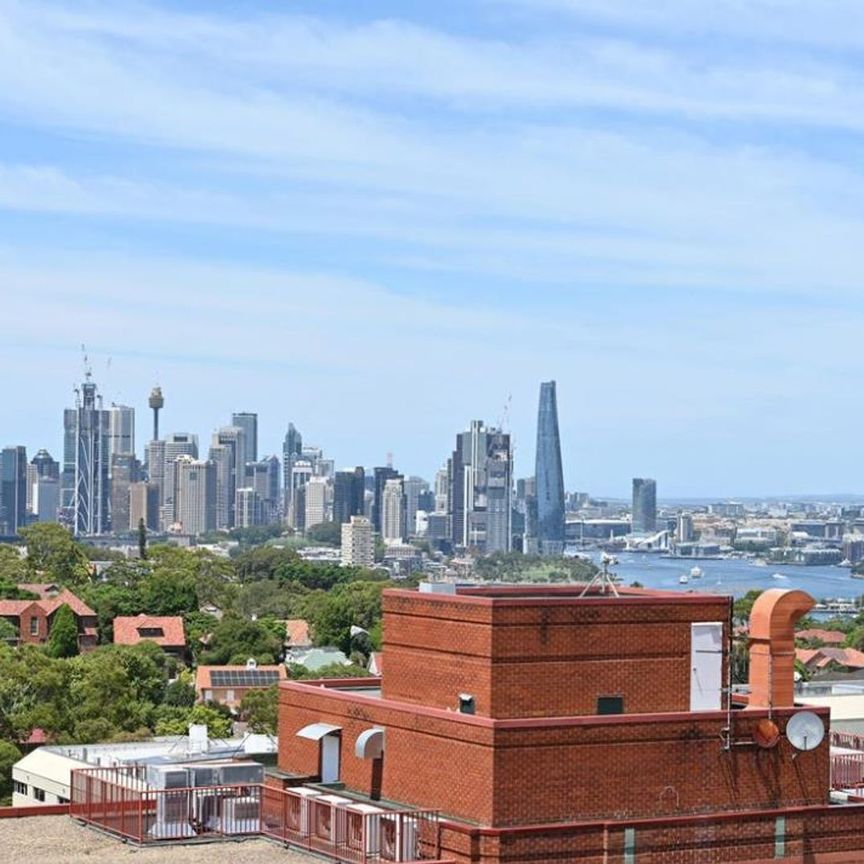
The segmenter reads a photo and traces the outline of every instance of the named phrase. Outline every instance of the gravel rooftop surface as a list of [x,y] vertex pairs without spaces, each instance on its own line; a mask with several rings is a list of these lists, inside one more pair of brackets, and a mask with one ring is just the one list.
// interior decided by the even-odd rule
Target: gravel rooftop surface
[[141,848],[129,845],[84,826],[65,816],[0,819],[0,860],[20,864],[95,864],[121,862],[134,864],[237,864],[320,864],[320,859],[284,849],[277,844],[258,839],[240,842],[227,842],[180,846],[165,846]]

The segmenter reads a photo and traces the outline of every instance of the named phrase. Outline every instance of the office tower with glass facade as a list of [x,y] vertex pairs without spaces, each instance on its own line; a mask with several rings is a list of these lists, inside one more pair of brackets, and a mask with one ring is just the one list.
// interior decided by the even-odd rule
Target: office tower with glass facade
[[302,457],[302,434],[290,422],[283,443],[283,457],[282,461],[283,481],[283,515],[286,520],[290,520],[291,506],[294,489],[292,482],[292,472],[294,463]]
[[487,428],[482,421],[472,421],[470,429],[457,435],[456,446],[450,461],[451,491],[450,495],[452,540],[457,547],[473,550],[480,554],[510,551],[512,527],[512,453],[509,435],[494,428]]
[[28,515],[27,506],[27,472],[28,466],[25,446],[9,446],[0,451],[0,536],[16,536],[21,528],[26,527]]
[[199,455],[197,435],[190,433],[171,433],[161,443],[164,449],[163,462],[163,473],[161,500],[162,504],[162,522],[165,527],[179,520],[175,506],[176,492],[176,461],[181,457],[187,456],[197,460]]
[[632,516],[631,531],[635,534],[649,534],[655,532],[657,527],[656,480],[648,478],[633,478],[632,485]]
[[91,536],[106,533],[110,527],[109,437],[109,412],[103,409],[96,385],[88,372],[82,385],[76,392],[76,404],[74,408],[64,410],[64,449],[61,488],[61,509],[64,520],[68,522],[76,536]]
[[537,549],[541,555],[559,555],[563,553],[565,538],[565,500],[555,381],[541,383],[538,412],[535,475],[536,505],[537,510],[536,523]]
[[108,439],[109,477],[112,458],[116,454],[135,454],[135,412],[133,407],[113,404],[107,409],[109,425]]
[[232,421],[231,425],[242,429],[244,433],[245,449],[245,462],[258,462],[258,417],[257,413],[246,412],[232,413]]
[[363,515],[364,509],[365,479],[365,472],[362,466],[357,466],[353,470],[337,471],[334,478],[333,497],[333,521],[342,524],[349,522],[352,516]]
[[111,483],[111,518],[112,532],[116,534],[127,533],[137,528],[137,521],[134,525],[130,521],[130,490],[131,484],[140,481],[140,463],[133,453],[115,453],[112,458]]
[[386,482],[390,479],[402,479],[402,475],[391,466],[374,467],[374,479],[372,511],[372,520],[373,530],[378,533],[382,533],[383,509],[383,494]]

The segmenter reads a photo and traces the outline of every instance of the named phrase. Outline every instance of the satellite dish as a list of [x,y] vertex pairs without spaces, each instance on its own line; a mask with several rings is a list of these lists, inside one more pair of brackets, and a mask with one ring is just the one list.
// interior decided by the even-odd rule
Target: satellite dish
[[791,717],[786,726],[786,736],[792,746],[801,751],[809,751],[815,749],[822,743],[825,732],[824,724],[820,717],[811,711],[801,711]]

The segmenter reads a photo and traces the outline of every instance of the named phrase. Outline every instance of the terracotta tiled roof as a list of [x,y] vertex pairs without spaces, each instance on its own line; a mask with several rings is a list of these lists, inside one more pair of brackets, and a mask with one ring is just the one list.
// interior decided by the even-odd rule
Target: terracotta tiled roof
[[46,614],[50,615],[65,603],[78,616],[94,616],[97,614],[72,592],[52,583],[20,583],[17,588],[39,595],[39,604],[45,610]]
[[309,633],[309,626],[307,621],[303,619],[288,619],[286,622],[286,636],[291,647],[307,647],[312,645],[312,641]]
[[806,666],[816,657],[820,655],[819,649],[799,649],[795,649],[795,659]]
[[846,634],[839,631],[835,631],[820,629],[808,629],[795,632],[795,638],[806,641],[817,640],[829,645],[842,645],[846,638]]
[[143,614],[135,617],[117,616],[113,622],[114,644],[133,645],[145,641],[152,641],[163,647],[184,647],[186,643],[185,631],[182,617],[176,616],[161,617],[157,616],[147,616]]
[[34,600],[0,600],[0,616],[6,616],[15,617],[19,616],[30,606],[39,602]]
[[816,649],[796,649],[796,659],[808,667],[822,669],[833,663],[851,669],[864,669],[864,652],[849,648],[831,648],[825,647]]
[[[211,679],[211,673],[215,672],[252,671],[277,672],[280,680],[287,680],[287,673],[284,665],[258,665],[252,669],[244,665],[217,665],[215,666],[199,666],[196,673],[195,688],[199,691],[212,688]],[[232,689],[243,689],[243,687],[236,686]]]

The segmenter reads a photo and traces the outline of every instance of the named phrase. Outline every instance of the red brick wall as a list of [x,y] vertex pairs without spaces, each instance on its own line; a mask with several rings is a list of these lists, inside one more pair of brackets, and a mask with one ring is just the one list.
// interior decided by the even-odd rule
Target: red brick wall
[[[292,773],[315,773],[318,769],[319,744],[295,737],[301,727],[321,720],[342,727],[342,779],[349,788],[368,795],[373,787],[372,763],[352,755],[358,734],[373,725],[386,727],[385,755],[380,789],[381,797],[413,806],[435,808],[453,816],[495,827],[603,818],[634,818],[826,803],[829,784],[829,752],[827,742],[810,753],[795,753],[784,741],[768,752],[747,744],[723,751],[721,735],[727,716],[722,712],[687,715],[651,715],[565,721],[495,721],[364,698],[315,686],[291,683],[280,690],[279,768]],[[767,712],[747,711],[734,713],[735,739],[747,743],[754,724]],[[774,712],[782,731],[787,713]]]
[[[35,602],[20,614],[19,633],[21,643],[34,644],[43,643],[48,639],[49,629],[49,622],[43,610]],[[36,635],[31,632],[31,623],[34,619],[38,625],[38,631]]]
[[584,600],[564,597],[556,600],[467,598],[389,591],[384,594],[384,643],[385,655],[383,692],[386,698],[447,709],[457,709],[459,693],[467,692],[475,696],[477,714],[496,718],[595,715],[599,696],[623,696],[625,713],[689,711],[691,623],[705,621],[729,622],[729,599],[686,596],[679,598],[623,597],[619,600]]
[[[496,730],[494,825],[512,825],[577,819],[650,817],[662,815],[826,804],[829,786],[829,749],[827,741],[817,750],[799,754],[784,740],[773,750],[763,750],[751,744],[723,750],[720,732],[727,722],[723,713],[713,713],[632,719],[624,717],[608,722],[542,729],[520,728]],[[751,740],[757,712],[738,712],[734,716],[735,738],[742,743]],[[774,713],[782,731],[785,727],[785,712]]]
[[400,710],[378,700],[369,699],[352,701],[329,697],[326,689],[288,684],[280,688],[279,747],[279,768],[287,772],[312,774],[318,771],[319,743],[296,737],[296,733],[305,726],[317,722],[329,722],[342,728],[341,755],[341,778],[347,787],[368,795],[374,790],[373,762],[355,757],[354,745],[360,733],[374,725],[386,727],[385,749],[380,782],[381,797],[421,808],[428,807],[484,824],[491,824],[493,807],[492,781],[493,759],[491,730],[458,715],[433,717],[419,716],[413,711]]

